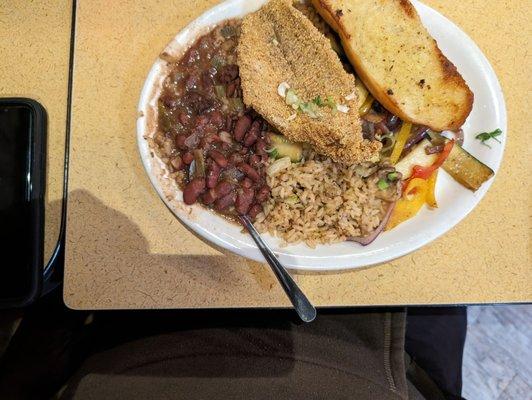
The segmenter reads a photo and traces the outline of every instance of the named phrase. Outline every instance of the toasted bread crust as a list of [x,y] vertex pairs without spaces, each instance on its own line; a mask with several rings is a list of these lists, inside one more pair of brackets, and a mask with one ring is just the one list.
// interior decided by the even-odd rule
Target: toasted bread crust
[[[437,131],[458,129],[462,126],[472,109],[474,97],[466,83],[451,61],[445,57],[434,40],[423,26],[415,9],[408,0],[312,0],[313,4],[321,15],[340,36],[345,51],[359,76],[376,99],[387,109],[404,120],[427,126]],[[382,21],[382,25],[373,28],[363,25],[369,21]]]
[[410,1],[406,0],[399,0],[399,3],[401,7],[402,7],[408,17],[415,18],[416,12]]
[[[377,141],[370,141],[363,139],[360,121],[358,114],[359,103],[357,98],[352,99],[349,95],[356,92],[355,77],[345,71],[336,53],[332,50],[330,42],[302,13],[292,6],[291,0],[273,0],[258,11],[244,18],[238,49],[238,58],[244,103],[254,109],[272,125],[292,141],[310,143],[318,153],[327,155],[334,160],[350,163],[377,160],[381,144]],[[344,113],[325,107],[320,108],[320,118],[312,118],[304,113],[294,111],[276,91],[281,82],[287,82],[301,100],[308,103],[320,95],[324,99],[331,95],[337,104],[347,105],[350,109]]]

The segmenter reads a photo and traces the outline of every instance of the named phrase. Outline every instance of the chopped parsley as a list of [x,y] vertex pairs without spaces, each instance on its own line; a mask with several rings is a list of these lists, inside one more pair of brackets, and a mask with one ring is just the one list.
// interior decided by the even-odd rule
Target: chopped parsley
[[299,104],[299,109],[304,113],[308,115],[312,118],[318,118],[319,116],[319,110],[317,105],[313,102],[303,102]]
[[328,96],[326,100],[325,105],[330,107],[332,110],[336,110],[336,102],[335,102],[333,97],[332,96]]
[[477,134],[475,138],[481,141],[482,144],[490,148],[492,147],[489,144],[485,143],[491,139],[495,140],[500,143],[502,142],[496,138],[501,135],[503,133],[501,129],[497,129],[491,132],[484,132]]
[[315,103],[316,105],[321,107],[326,105],[324,101],[322,100],[321,96],[318,95],[313,101],[314,105]]

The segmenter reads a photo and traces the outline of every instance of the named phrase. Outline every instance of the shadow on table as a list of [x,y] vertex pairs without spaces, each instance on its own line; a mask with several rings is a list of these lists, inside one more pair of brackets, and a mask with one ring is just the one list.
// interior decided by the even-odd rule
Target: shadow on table
[[[224,255],[158,254],[150,252],[149,245],[138,226],[125,215],[107,206],[87,191],[75,190],[69,194],[69,205],[76,205],[70,208],[68,221],[67,258],[65,298],[70,308],[141,308],[182,307],[190,302],[190,296],[194,297],[199,307],[215,307],[229,298],[235,298],[235,291],[252,292],[251,298],[241,300],[244,307],[248,301],[250,306],[266,295],[277,302],[286,300],[269,268],[262,264],[250,261],[229,253]],[[179,251],[186,250],[187,246],[197,246],[194,239],[186,235]],[[163,225],[160,229],[160,235],[166,235]],[[117,299],[117,292],[122,297]],[[250,286],[256,290],[250,291]]]

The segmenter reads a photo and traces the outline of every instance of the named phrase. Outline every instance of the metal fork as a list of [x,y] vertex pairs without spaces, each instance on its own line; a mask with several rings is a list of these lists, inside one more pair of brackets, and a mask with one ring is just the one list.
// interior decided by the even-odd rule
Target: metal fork
[[294,307],[301,320],[305,322],[310,322],[314,320],[316,316],[316,309],[310,302],[294,281],[284,266],[279,261],[270,248],[265,243],[247,215],[243,216],[241,215],[239,218],[241,222],[246,228],[257,245],[259,249],[272,269],[278,280]]

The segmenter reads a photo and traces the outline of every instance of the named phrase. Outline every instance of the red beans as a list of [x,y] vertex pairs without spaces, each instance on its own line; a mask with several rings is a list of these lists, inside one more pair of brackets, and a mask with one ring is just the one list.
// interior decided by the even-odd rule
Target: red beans
[[217,184],[217,182],[221,172],[221,169],[219,165],[214,162],[212,162],[208,168],[207,172],[206,183],[207,187],[210,188],[214,188]]
[[226,89],[226,94],[228,98],[230,98],[234,95],[237,86],[235,82],[233,82],[229,84]]
[[251,126],[252,122],[252,121],[251,117],[247,115],[243,115],[237,120],[233,134],[236,141],[242,141],[245,135]]
[[[244,107],[224,107],[212,85],[223,85],[228,98],[242,97],[242,92],[238,66],[232,64],[236,54],[237,37],[227,38],[220,42],[220,28],[216,28],[213,32],[204,36],[196,42],[181,60],[172,65],[169,74],[172,78],[166,81],[158,103],[163,109],[159,116],[160,128],[157,133],[156,143],[168,158],[169,171],[183,171],[184,179],[183,198],[186,204],[201,203],[229,216],[246,214],[254,219],[262,210],[262,203],[270,198],[270,190],[265,183],[265,164],[268,159],[269,138],[266,133],[269,126],[258,114]],[[222,67],[216,68],[204,61],[214,58],[221,60]],[[195,159],[195,172],[190,167]],[[170,134],[175,134],[172,140],[168,139]]]
[[257,119],[252,123],[251,127],[245,135],[243,143],[245,147],[250,147],[255,143],[258,138],[260,134],[260,130],[261,128],[260,123]]
[[259,155],[267,155],[266,150],[268,146],[265,140],[261,139],[259,139],[255,144],[255,153]]
[[251,188],[253,185],[253,181],[250,179],[246,177],[240,183],[241,186],[245,188]]
[[194,127],[197,129],[201,129],[206,125],[209,123],[209,118],[207,115],[203,115],[203,114],[197,116],[194,122]]
[[194,157],[192,153],[191,152],[187,152],[183,154],[182,159],[185,164],[189,165],[194,159]]
[[217,200],[216,201],[214,206],[217,211],[224,211],[235,203],[236,198],[236,194],[234,191]]
[[176,108],[178,103],[176,98],[168,94],[161,96],[161,99],[165,107],[170,109],[174,109]]
[[221,144],[221,148],[225,151],[229,151],[231,147],[231,145],[227,143],[225,143],[225,142]]
[[260,203],[261,203],[267,200],[270,194],[270,188],[266,185],[264,185],[258,190],[256,196],[256,200]]
[[233,127],[233,119],[231,115],[227,115],[225,125],[225,129],[227,132],[231,132]]
[[201,82],[204,90],[209,90],[214,84],[213,78],[209,71],[207,70],[205,71],[203,71],[201,75]]
[[254,198],[254,192],[252,188],[243,188],[238,194],[236,198],[235,205],[235,209],[239,214],[244,215],[248,212],[253,202]]
[[225,122],[223,116],[221,112],[217,110],[210,112],[210,124],[220,129],[221,128],[225,125]]
[[204,204],[209,205],[210,205],[215,202],[216,198],[214,191],[214,189],[210,189],[202,195],[202,200]]
[[209,190],[203,194],[202,199],[206,205],[210,205],[216,201],[217,199],[222,198],[230,194],[233,189],[233,185],[225,181],[221,181],[223,182],[218,183],[216,187]]
[[209,152],[209,156],[222,168],[223,168],[227,167],[228,163],[228,161],[227,160],[223,154],[216,150],[212,150]]
[[229,162],[236,165],[243,162],[244,161],[244,157],[241,155],[237,153],[234,153],[229,156]]
[[226,181],[222,181],[217,184],[217,185],[213,190],[216,198],[220,198],[225,196],[230,193],[233,189],[233,185]]
[[187,148],[186,143],[185,145],[186,137],[185,135],[177,135],[175,141],[177,147],[181,150],[186,150]]
[[[196,88],[199,82],[199,77],[195,74],[191,74],[187,79],[185,83],[185,86],[186,90],[190,90]],[[193,57],[196,55],[192,54],[195,52],[193,50],[190,55]],[[196,53],[197,55],[197,50]]]
[[233,64],[229,65],[225,65],[221,67],[220,72],[220,82],[223,83],[228,83],[232,81],[238,77],[239,73],[239,69],[237,65]]
[[252,180],[257,183],[260,179],[260,177],[257,171],[252,167],[248,164],[244,163],[238,164],[238,168],[247,176]]
[[224,141],[220,138],[220,136],[216,134],[209,135],[211,136],[211,142],[214,143],[220,143]]
[[249,217],[250,217],[253,221],[257,215],[261,212],[263,211],[262,206],[259,204],[254,204],[247,213]]
[[181,111],[178,115],[178,119],[181,124],[185,126],[186,125],[189,123],[190,119],[191,118],[189,114],[183,111]]
[[255,154],[251,156],[250,155],[248,163],[254,168],[257,168],[260,164],[262,160],[261,156]]
[[195,178],[189,182],[185,187],[183,191],[183,199],[186,205],[190,205],[194,204],[197,200],[199,195],[204,191],[205,187],[205,179],[201,178]]

